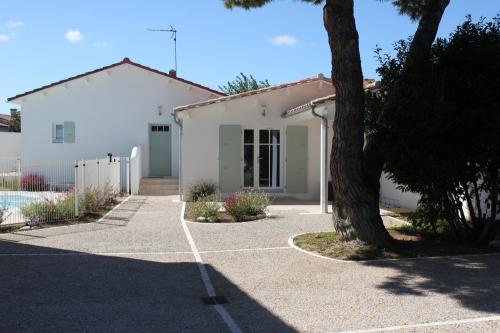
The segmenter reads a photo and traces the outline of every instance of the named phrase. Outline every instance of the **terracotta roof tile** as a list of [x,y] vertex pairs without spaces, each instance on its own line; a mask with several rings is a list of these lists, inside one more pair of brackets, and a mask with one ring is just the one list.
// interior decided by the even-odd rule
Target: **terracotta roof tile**
[[[312,105],[318,105],[322,104],[326,102],[334,101],[336,97],[335,93],[327,96],[315,99],[304,104],[299,105],[286,111],[282,113],[282,117],[286,118],[306,111],[310,109]],[[367,90],[371,90],[379,88],[380,82],[373,80],[367,78],[364,82],[364,88]]]
[[3,127],[8,126],[10,121],[11,117],[10,115],[0,114],[0,126]]
[[201,102],[180,106],[174,108],[174,112],[177,112],[200,107],[218,103],[237,99],[254,95],[256,95],[271,91],[277,90],[299,85],[304,84],[320,81],[323,81],[331,84],[331,80],[325,78],[320,76],[321,77],[309,78],[298,81],[282,84],[264,88],[259,89],[245,92],[237,94],[225,96]]

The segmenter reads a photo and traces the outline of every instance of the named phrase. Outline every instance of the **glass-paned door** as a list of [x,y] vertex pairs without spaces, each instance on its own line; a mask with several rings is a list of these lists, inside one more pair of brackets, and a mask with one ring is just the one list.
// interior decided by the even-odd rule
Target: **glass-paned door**
[[280,186],[280,134],[280,130],[267,129],[263,130],[259,130],[259,163],[258,167],[259,181],[259,187],[275,188]]
[[244,129],[244,136],[243,140],[244,142],[243,153],[244,157],[243,166],[243,173],[244,187],[254,187],[254,172],[255,168],[254,167],[255,159],[254,129]]

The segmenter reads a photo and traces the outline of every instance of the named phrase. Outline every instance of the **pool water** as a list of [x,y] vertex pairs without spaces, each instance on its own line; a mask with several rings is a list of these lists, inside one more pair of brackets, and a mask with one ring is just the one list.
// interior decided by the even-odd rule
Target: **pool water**
[[33,202],[36,199],[27,196],[19,195],[2,195],[0,192],[0,208],[11,210]]

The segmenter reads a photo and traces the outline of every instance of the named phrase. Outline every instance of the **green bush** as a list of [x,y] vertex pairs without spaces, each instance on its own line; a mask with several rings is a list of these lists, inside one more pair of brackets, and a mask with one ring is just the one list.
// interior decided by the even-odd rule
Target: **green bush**
[[105,192],[97,187],[91,186],[85,188],[82,195],[80,199],[80,207],[84,213],[97,213],[101,209],[105,207],[108,199]]
[[216,193],[216,186],[215,184],[210,182],[203,181],[196,184],[192,185],[190,189],[189,190],[189,200],[195,202],[205,197],[214,196]]
[[245,218],[245,216],[255,216],[260,214],[264,214],[269,204],[268,196],[264,193],[260,192],[255,192],[252,191],[248,192],[239,192],[228,196],[224,199],[223,206],[227,213],[236,221],[243,221]]
[[189,215],[194,219],[201,217],[209,219],[209,218],[213,218],[217,217],[219,209],[219,205],[215,197],[216,196],[206,196],[201,198],[197,201],[193,203]]
[[104,186],[103,190],[102,191],[103,198],[106,204],[111,205],[116,203],[115,197],[116,199],[117,194],[109,182],[107,182]]
[[46,199],[46,198],[40,201],[33,202],[23,206],[20,209],[23,216],[30,221],[37,220],[41,222],[54,222],[73,219],[75,218],[75,194],[69,191],[61,200]]
[[268,206],[269,206],[270,202],[268,195],[262,192],[261,192],[249,191],[251,192],[246,192],[246,195],[248,199],[249,203],[249,208],[248,215],[256,216],[257,215],[265,214]]
[[6,210],[5,208],[0,206],[0,222],[1,224],[4,220],[4,215]]
[[19,181],[17,178],[13,178],[9,177],[10,178],[4,177],[6,178],[0,178],[0,191],[18,191],[19,189]]

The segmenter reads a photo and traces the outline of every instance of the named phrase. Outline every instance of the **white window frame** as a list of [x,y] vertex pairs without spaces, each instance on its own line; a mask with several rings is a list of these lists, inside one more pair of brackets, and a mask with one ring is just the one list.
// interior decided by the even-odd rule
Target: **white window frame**
[[[52,139],[52,143],[64,143],[64,123],[60,122],[56,122],[58,123],[53,123]],[[57,127],[60,126],[62,127],[62,137],[60,138],[57,137]]]
[[[273,127],[275,128],[265,127],[242,127],[241,145],[242,147],[242,161],[241,165],[242,181],[242,188],[247,189],[277,190],[282,190],[285,188],[284,175],[285,160],[284,157],[285,147],[283,134],[286,132],[281,128]],[[280,149],[279,158],[280,156],[279,173],[280,185],[275,187],[271,186],[267,187],[260,187],[260,177],[259,173],[260,163],[259,157],[260,147],[260,130],[269,130],[267,131],[275,130],[279,131],[280,141],[279,145]],[[254,140],[253,144],[254,150],[254,170],[253,185],[255,186],[249,187],[244,187],[244,149],[245,145],[244,140],[244,130],[254,130]],[[265,144],[271,146],[271,144]]]

